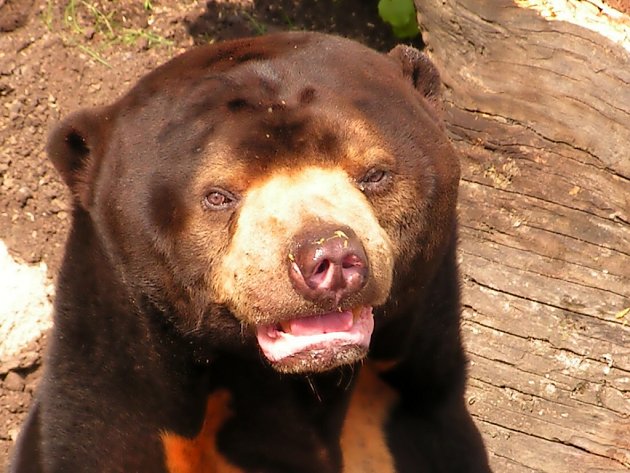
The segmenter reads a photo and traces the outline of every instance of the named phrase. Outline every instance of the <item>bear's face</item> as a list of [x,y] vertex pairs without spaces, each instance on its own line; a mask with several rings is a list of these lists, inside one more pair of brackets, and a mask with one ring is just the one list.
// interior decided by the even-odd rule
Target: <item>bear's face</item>
[[76,197],[77,208],[88,212],[104,249],[114,263],[136,304],[158,308],[169,316],[181,333],[212,350],[258,349],[277,370],[288,372],[320,371],[359,359],[367,354],[378,308],[423,280],[412,281],[439,254],[452,231],[459,168],[430,103],[438,83],[437,74],[425,58],[412,49],[397,48],[387,57],[347,40],[316,34],[285,34],[208,46],[182,55],[146,76],[134,89],[112,106],[72,116],[53,133],[48,152]]

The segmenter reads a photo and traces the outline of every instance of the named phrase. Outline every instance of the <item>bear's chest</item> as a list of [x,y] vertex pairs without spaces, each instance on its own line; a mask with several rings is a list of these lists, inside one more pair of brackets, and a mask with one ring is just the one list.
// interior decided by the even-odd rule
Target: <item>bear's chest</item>
[[204,422],[198,435],[193,438],[188,438],[166,432],[162,434],[162,439],[168,473],[240,473],[244,471],[229,462],[219,451],[217,445],[217,435],[223,424],[232,415],[229,405],[231,396],[228,390],[218,390],[208,397]]
[[[394,461],[387,444],[384,429],[391,408],[397,398],[396,393],[382,381],[368,362],[361,371],[351,398],[342,429],[340,443],[342,458],[342,473],[395,473]],[[229,460],[220,452],[217,443],[217,437],[224,423],[233,416],[230,406],[230,393],[226,390],[218,390],[208,398],[204,422],[199,434],[193,438],[187,438],[171,433],[161,434],[165,453],[167,469],[168,473],[241,473],[246,471]],[[280,456],[288,445],[278,445],[276,451]]]
[[385,383],[380,379],[369,362],[361,370],[358,381],[352,396],[342,432],[341,441],[344,468],[342,473],[395,473],[394,459],[387,445],[385,433],[385,425],[392,407],[397,399],[397,394]]

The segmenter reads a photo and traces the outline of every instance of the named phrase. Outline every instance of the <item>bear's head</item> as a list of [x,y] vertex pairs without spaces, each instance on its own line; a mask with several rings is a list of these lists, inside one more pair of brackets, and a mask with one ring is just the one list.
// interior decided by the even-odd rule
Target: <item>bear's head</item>
[[453,234],[459,166],[435,111],[440,78],[431,63],[415,49],[399,46],[386,56],[348,40],[315,33],[288,33],[211,45],[187,52],[145,76],[130,92],[111,106],[80,112],[67,118],[51,136],[48,153],[73,193],[76,210],[87,215],[100,249],[109,259],[137,309],[162,312],[183,337],[212,354],[222,351],[262,353],[272,366],[283,372],[314,372],[357,361],[367,354],[376,317],[395,317],[400,295],[424,284]]

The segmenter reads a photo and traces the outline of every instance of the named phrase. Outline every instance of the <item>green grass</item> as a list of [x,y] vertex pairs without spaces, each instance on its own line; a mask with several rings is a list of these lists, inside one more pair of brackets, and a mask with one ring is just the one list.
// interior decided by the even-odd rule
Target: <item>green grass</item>
[[48,31],[52,31],[53,27],[54,17],[52,0],[47,0],[46,7],[42,10],[41,17]]
[[[108,11],[98,7],[98,3],[87,0],[67,0],[63,12],[63,17],[60,23],[61,29],[57,31],[64,42],[70,46],[75,47],[99,63],[107,67],[112,67],[104,57],[101,51],[108,46],[119,45],[131,46],[141,39],[145,39],[148,47],[172,47],[174,42],[146,28],[128,28],[115,19],[116,13],[115,9]],[[56,25],[55,17],[54,0],[47,0],[46,6],[41,14],[41,18],[49,31],[54,32]],[[145,11],[150,13],[153,9],[152,0],[142,0],[142,5]],[[87,35],[92,41],[92,31],[98,40],[88,42]]]
[[242,13],[244,17],[245,16],[252,26],[258,35],[264,35],[267,31],[267,27],[263,24],[256,20],[252,15],[245,11]]
[[143,38],[147,40],[148,47],[159,45],[164,46],[173,46],[173,41],[167,39],[153,32],[142,29],[132,29],[124,28],[119,38],[121,43],[128,45],[134,44],[138,39]]

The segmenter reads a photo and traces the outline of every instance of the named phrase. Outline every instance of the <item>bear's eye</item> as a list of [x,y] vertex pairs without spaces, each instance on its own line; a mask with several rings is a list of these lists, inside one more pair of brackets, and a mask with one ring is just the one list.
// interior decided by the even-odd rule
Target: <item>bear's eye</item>
[[381,181],[385,178],[386,172],[382,170],[372,170],[364,177],[363,182],[370,183],[376,183]]
[[365,175],[359,182],[359,186],[360,190],[364,192],[369,191],[375,191],[382,190],[386,187],[389,182],[391,177],[390,173],[384,170],[375,168],[368,171]]
[[211,189],[206,195],[203,200],[204,207],[210,210],[223,210],[228,208],[234,205],[237,199],[230,193],[224,190],[220,189]]

